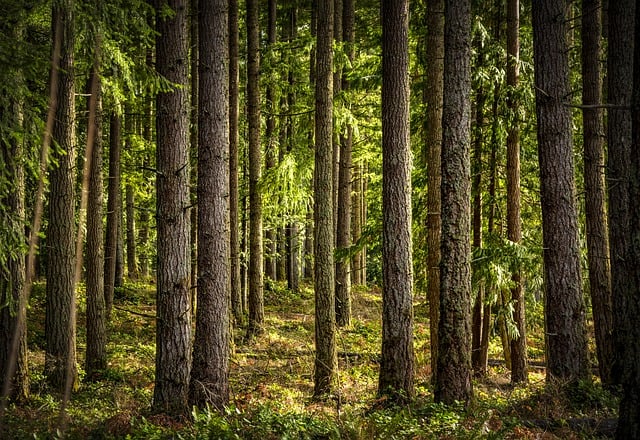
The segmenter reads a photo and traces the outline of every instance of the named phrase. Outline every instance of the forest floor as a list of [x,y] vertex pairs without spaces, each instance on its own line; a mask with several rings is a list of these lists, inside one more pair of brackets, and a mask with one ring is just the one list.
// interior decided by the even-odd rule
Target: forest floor
[[[238,331],[231,363],[231,404],[223,414],[213,411],[194,411],[191,420],[174,420],[149,413],[153,391],[155,352],[154,313],[154,285],[130,284],[119,290],[112,318],[108,348],[109,367],[100,381],[89,383],[82,380],[66,409],[65,423],[61,432],[60,396],[49,394],[42,374],[44,359],[44,287],[36,284],[30,301],[29,318],[29,338],[32,397],[26,404],[10,407],[5,415],[0,438],[147,439],[343,439],[563,439],[601,438],[613,435],[618,401],[596,381],[582,384],[567,391],[563,386],[546,384],[543,367],[532,368],[528,385],[514,387],[509,384],[509,373],[502,364],[498,336],[490,350],[491,364],[487,377],[474,379],[475,399],[468,408],[442,406],[433,402],[430,367],[427,310],[422,303],[415,308],[416,398],[411,405],[395,408],[376,398],[377,377],[381,332],[381,292],[377,289],[354,288],[353,325],[338,332],[339,370],[339,396],[323,402],[313,401],[314,318],[312,290],[307,286],[297,295],[274,283],[268,283],[265,290],[265,333],[246,344]],[[84,358],[84,300],[81,293],[78,306],[78,358],[80,365]],[[529,337],[529,356],[542,363],[543,341]]]

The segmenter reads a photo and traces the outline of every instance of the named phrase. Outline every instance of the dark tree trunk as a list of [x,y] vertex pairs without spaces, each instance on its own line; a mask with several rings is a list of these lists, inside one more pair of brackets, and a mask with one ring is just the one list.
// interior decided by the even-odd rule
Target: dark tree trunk
[[411,159],[409,117],[409,67],[408,34],[409,13],[407,0],[391,0],[382,2],[382,86],[383,218],[382,256],[383,274],[382,352],[378,388],[378,395],[387,395],[393,400],[402,402],[413,399],[414,394],[413,309],[412,298],[413,291],[411,215]]
[[93,131],[92,150],[87,210],[86,263],[86,345],[85,368],[86,375],[89,380],[97,379],[99,373],[107,367],[106,344],[106,316],[104,290],[103,203],[102,150],[102,97],[99,75],[96,65],[90,78],[88,91],[92,94],[89,101],[94,100],[96,106],[89,105],[89,115],[93,110],[95,123],[93,128],[89,127],[88,132]]
[[[612,384],[611,369],[614,358],[614,348],[612,339],[613,325],[607,218],[605,199],[603,117],[602,108],[585,108],[583,112],[585,204],[586,218],[586,236],[588,251],[588,266],[599,372],[602,384]],[[600,47],[601,31],[601,0],[582,0],[582,58],[583,102],[585,106],[602,105],[602,96],[601,51]]]
[[321,397],[329,395],[334,389],[337,370],[336,331],[335,313],[334,234],[332,138],[333,126],[333,52],[332,48],[333,24],[333,0],[318,0],[317,23],[316,81],[315,98],[316,102],[315,123],[316,140],[314,179],[314,221],[315,227],[314,244],[315,264],[314,268],[315,306],[315,343],[316,349],[314,375],[314,396]]
[[435,401],[451,404],[457,401],[468,403],[472,396],[471,371],[471,331],[470,212],[471,189],[470,184],[470,124],[471,112],[469,98],[470,88],[470,27],[471,15],[470,0],[459,1],[445,0],[445,47],[444,70],[442,168],[442,235],[440,277],[440,315],[438,331],[438,357],[435,392]]
[[259,76],[260,53],[259,26],[259,2],[255,0],[246,0],[247,16],[247,97],[249,136],[249,211],[250,215],[249,224],[249,253],[248,282],[248,306],[249,318],[248,337],[261,333],[264,320],[263,279],[263,248],[262,215],[262,198],[258,185],[261,178],[260,120],[260,99]]
[[[636,239],[640,233],[640,206],[637,202],[629,205],[630,228],[631,236],[629,240],[630,246],[628,251],[629,267],[633,268],[625,284],[621,299],[625,305],[624,312],[620,318],[623,322],[624,333],[620,334],[621,339],[624,343],[624,352],[616,354],[622,359],[621,381],[623,392],[619,410],[619,418],[616,439],[640,439],[640,328],[637,324],[637,320],[640,315],[640,263],[640,242]],[[635,12],[633,85],[632,104],[632,151],[636,152],[631,156],[630,171],[629,200],[637,201],[640,197],[640,157],[637,153],[640,149],[640,8],[636,7]]]
[[[270,170],[276,166],[277,153],[276,130],[276,120],[275,113],[279,113],[274,102],[275,96],[274,86],[273,82],[269,81],[266,86],[265,97],[265,103],[268,113],[266,120],[266,126],[265,135],[266,139],[265,160],[265,170]],[[265,276],[272,280],[276,280],[276,266],[278,258],[276,250],[277,246],[276,242],[277,234],[277,230],[273,227],[269,227],[265,234]],[[276,28],[277,18],[277,7],[276,0],[268,0],[267,47],[264,49],[268,52],[276,42],[277,38],[277,32]]]
[[[198,276],[198,217],[197,190],[198,162],[197,158],[198,146],[198,100],[199,74],[198,70],[199,62],[199,31],[198,20],[200,12],[199,0],[190,0],[189,28],[190,38],[190,135],[189,143],[190,145],[190,162],[192,166],[191,173],[191,187],[190,194],[192,207],[190,210],[190,215],[191,269],[190,273],[192,314],[196,313],[197,304],[198,286],[197,278]],[[191,319],[196,319],[194,314]],[[208,7],[206,3],[204,7]]]
[[441,208],[441,160],[442,126],[443,74],[444,46],[444,0],[427,0],[427,40],[426,63],[427,67],[425,90],[429,90],[427,94],[425,154],[428,178],[427,185],[427,211],[426,218],[427,240],[427,293],[429,304],[431,359],[431,366],[434,383],[437,370],[438,348],[438,329],[440,298],[440,266]]
[[[126,229],[126,246],[127,274],[130,279],[136,279],[138,276],[136,243],[135,200],[134,189],[132,183],[127,183],[125,190]],[[125,118],[125,149],[131,152],[132,146],[131,139],[134,134],[134,117],[132,109],[127,107]]]
[[75,193],[74,189],[75,177],[75,134],[74,57],[74,22],[73,5],[71,0],[54,4],[51,23],[55,23],[59,16],[62,20],[62,37],[56,113],[52,139],[58,144],[57,165],[49,172],[49,220],[47,232],[47,273],[45,330],[46,340],[45,375],[50,385],[55,389],[63,391],[70,382],[74,388],[77,381],[76,351],[75,304],[74,272],[75,268]]
[[582,294],[577,212],[570,110],[565,101],[570,93],[569,84],[568,49],[566,43],[566,3],[553,0],[540,0],[533,3],[533,24],[536,101],[538,129],[538,149],[540,176],[543,229],[545,285],[545,330],[548,379],[554,378],[565,381],[575,381],[587,377],[589,373],[585,327],[585,310]]
[[240,243],[239,230],[240,226],[239,217],[239,161],[239,133],[238,129],[239,115],[238,87],[239,83],[239,67],[238,63],[239,51],[238,4],[238,0],[229,0],[229,15],[228,19],[229,35],[229,171],[230,237],[230,265],[231,301],[233,313],[236,324],[241,324],[244,318],[241,284]]
[[190,402],[203,409],[207,404],[221,410],[229,401],[229,373],[230,337],[229,314],[230,304],[229,239],[229,200],[228,196],[229,178],[228,148],[229,142],[229,111],[228,100],[215,98],[228,95],[228,0],[214,0],[198,13],[200,31],[199,40],[200,61],[199,65],[198,144],[198,179],[197,194],[198,206],[198,290],[196,326],[190,389]]
[[[626,304],[622,293],[630,276],[630,271],[635,269],[628,265],[626,254],[629,247],[630,234],[629,225],[629,175],[630,171],[632,126],[630,109],[633,80],[633,53],[634,43],[633,39],[635,0],[620,0],[609,2],[609,19],[608,62],[607,73],[608,83],[607,100],[614,106],[608,110],[607,145],[608,150],[607,177],[609,184],[609,231],[614,339],[615,353],[624,353],[627,331],[621,318],[625,314]],[[617,356],[612,367],[612,382],[619,384],[624,366],[620,362],[622,358]]]
[[[519,122],[516,115],[509,121],[507,132],[507,238],[514,243],[520,243],[522,239],[520,212],[520,159]],[[511,352],[511,383],[528,382],[528,376],[525,310],[525,301],[521,271],[518,267],[512,275],[514,286],[511,291],[511,298],[514,308],[513,319],[518,330],[518,336],[513,337],[510,344]],[[518,114],[518,102],[514,95],[518,85],[519,69],[519,0],[507,0],[507,85],[509,89],[507,100],[507,105],[512,115]]]
[[109,319],[113,305],[116,276],[117,243],[118,239],[118,226],[120,218],[120,163],[121,141],[121,120],[115,111],[110,114],[110,130],[108,191],[105,248],[104,290],[107,321]]
[[[190,196],[189,192],[190,174],[189,169],[188,62],[187,4],[185,0],[157,0],[157,9],[159,16],[157,23],[157,71],[170,81],[183,87],[158,94],[156,123],[157,139],[157,263],[156,375],[153,402],[154,411],[175,415],[189,414],[188,396],[191,361],[190,259]],[[167,6],[176,13],[169,17],[161,13]]]
[[[362,163],[356,163],[354,167],[352,205],[353,209],[352,220],[352,232],[353,242],[356,243],[361,239],[362,231],[362,199],[361,195],[362,179]],[[352,284],[360,285],[363,284],[361,261],[361,251],[357,251],[354,255],[352,265]]]

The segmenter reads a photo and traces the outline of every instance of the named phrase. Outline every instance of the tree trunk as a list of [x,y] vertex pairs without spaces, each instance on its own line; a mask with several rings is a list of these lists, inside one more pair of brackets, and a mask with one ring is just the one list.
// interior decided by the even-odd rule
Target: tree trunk
[[[518,86],[519,66],[519,0],[508,0],[507,5],[507,85],[509,89],[507,97],[507,105],[512,116],[509,122],[507,132],[507,238],[514,243],[519,244],[522,239],[520,212],[520,149],[519,136],[518,101],[514,95]],[[522,275],[519,267],[511,274],[514,285],[511,291],[511,298],[514,308],[513,319],[519,334],[511,339],[511,382],[515,384],[528,381],[525,309],[525,301]]]
[[[277,154],[276,129],[276,120],[275,113],[280,112],[276,109],[274,85],[270,80],[266,85],[265,98],[265,103],[268,113],[266,120],[266,128],[265,135],[266,139],[265,160],[265,170],[275,169]],[[265,277],[276,281],[277,247],[276,243],[277,233],[276,228],[270,226],[265,233]],[[277,18],[277,9],[276,0],[268,0],[267,46],[264,51],[268,52],[272,49],[277,39],[277,32],[276,28]]]
[[[86,376],[90,381],[98,378],[99,373],[106,369],[107,365],[106,346],[107,341],[106,332],[106,316],[104,290],[103,203],[102,150],[102,95],[97,62],[90,77],[88,90],[91,95],[88,101],[95,100],[95,106],[93,110],[89,104],[89,114],[94,111],[95,124],[93,129],[92,152],[87,207],[86,266],[86,345],[85,368]],[[88,132],[92,131],[90,126]]]
[[408,40],[409,14],[407,0],[390,0],[382,3],[382,80],[382,93],[383,211],[382,263],[383,267],[382,349],[378,389],[378,395],[388,395],[392,400],[401,402],[411,400],[414,395],[413,309],[412,298],[413,291],[411,215],[411,159],[409,117],[409,63]]
[[314,397],[325,397],[334,390],[337,367],[335,307],[334,247],[335,243],[334,234],[332,138],[333,128],[333,51],[332,47],[333,25],[333,0],[318,0],[317,19],[316,85],[315,94],[316,105],[315,120],[316,141],[314,179],[314,221],[315,225],[314,246],[315,264],[314,268],[315,306],[315,343],[316,349],[314,375]]
[[585,312],[582,294],[580,267],[580,257],[570,109],[565,102],[570,93],[569,82],[568,49],[566,43],[566,3],[553,0],[541,0],[533,3],[533,24],[536,102],[538,129],[538,150],[540,174],[544,253],[545,287],[545,330],[548,380],[554,378],[570,382],[585,378],[589,375],[585,326]]
[[445,4],[445,35],[443,116],[442,171],[442,239],[440,273],[440,317],[438,331],[438,359],[435,392],[435,400],[449,405],[457,401],[468,403],[472,396],[471,371],[471,325],[470,218],[470,125],[471,111],[468,97],[470,92],[470,27],[471,15],[470,0],[459,1],[447,0]]
[[[623,367],[621,378],[623,392],[619,410],[619,420],[615,439],[640,439],[640,328],[637,324],[637,320],[640,315],[640,273],[638,269],[640,265],[640,244],[637,239],[640,232],[640,205],[634,203],[629,206],[630,229],[631,235],[629,241],[630,245],[628,252],[629,267],[633,268],[625,284],[621,299],[625,305],[624,312],[620,318],[623,322],[624,333],[619,334],[624,344],[624,351],[616,354],[621,358]],[[640,196],[640,158],[637,153],[640,148],[640,9],[636,5],[635,16],[633,72],[632,117],[632,151],[636,153],[631,156],[630,171],[629,200],[637,201]],[[629,14],[629,10],[623,13]]]
[[440,300],[440,267],[441,207],[441,160],[442,126],[443,72],[444,48],[444,0],[427,0],[427,40],[426,63],[427,67],[425,90],[429,91],[427,95],[426,123],[426,165],[428,178],[427,185],[427,211],[426,218],[427,240],[427,293],[429,304],[431,360],[432,376],[435,382],[438,354],[438,328]]
[[[191,253],[190,258],[191,308],[192,314],[196,313],[197,307],[198,285],[197,279],[198,275],[198,218],[197,187],[198,165],[198,134],[199,128],[197,115],[199,107],[198,103],[199,71],[199,19],[200,11],[199,0],[190,0],[189,28],[190,38],[190,111],[190,134],[189,138],[191,171],[191,183],[190,198],[191,202],[190,217],[190,231]],[[203,8],[208,8],[208,3],[204,4]],[[191,319],[196,319],[194,314]]]
[[249,210],[250,214],[249,225],[249,239],[248,300],[249,321],[248,336],[251,337],[261,333],[264,320],[263,279],[263,243],[262,220],[262,198],[258,185],[261,178],[260,120],[260,100],[259,77],[260,52],[259,27],[259,4],[257,0],[247,0],[246,4],[247,12],[247,95],[249,138]]
[[[138,275],[136,246],[135,233],[136,228],[135,215],[135,199],[133,184],[127,183],[125,190],[126,227],[126,247],[127,269],[127,274],[130,279],[136,279]],[[134,116],[131,108],[128,107],[125,116],[125,149],[131,151],[132,146],[131,139],[134,133]]]
[[[602,384],[612,384],[611,367],[614,357],[612,338],[613,326],[609,256],[609,246],[606,208],[605,203],[603,116],[601,108],[585,108],[583,112],[585,203],[589,277],[599,371]],[[601,51],[600,47],[601,31],[601,0],[584,0],[582,4],[582,58],[583,102],[585,106],[602,105]]]
[[[190,214],[189,173],[188,62],[187,4],[185,0],[159,0],[157,4],[157,71],[171,82],[182,86],[171,91],[158,94],[156,126],[157,136],[157,265],[156,375],[153,402],[153,410],[171,415],[185,415],[189,413],[188,397],[191,360],[190,263]],[[170,17],[160,12],[169,7],[176,13]]]
[[121,141],[121,120],[117,113],[113,111],[110,116],[110,130],[108,192],[105,249],[105,265],[104,286],[105,304],[107,320],[109,320],[113,303],[116,274],[117,244],[118,238],[118,225],[120,217],[120,163]]
[[238,0],[230,0],[228,21],[229,33],[229,174],[230,234],[230,265],[231,301],[233,313],[236,324],[243,324],[244,312],[242,299],[241,280],[239,221],[239,166],[238,162],[239,158],[239,101],[238,97],[239,91],[239,67],[238,63],[239,55]]
[[228,197],[229,181],[228,147],[229,143],[229,102],[215,97],[228,96],[229,81],[228,74],[228,0],[216,0],[199,10],[199,43],[200,61],[199,65],[198,142],[198,184],[197,188],[198,210],[198,302],[190,390],[190,403],[203,409],[208,404],[222,411],[229,399],[229,370],[230,340],[229,313],[230,307],[229,236],[229,201]]
[[[624,353],[627,331],[624,327],[625,323],[621,318],[625,314],[626,306],[622,293],[630,276],[630,271],[636,269],[627,265],[628,261],[626,253],[630,245],[629,214],[630,205],[629,190],[629,178],[630,172],[632,127],[630,107],[633,87],[633,39],[635,0],[620,0],[609,2],[609,19],[608,62],[607,73],[608,83],[607,99],[613,107],[608,110],[607,125],[607,147],[608,151],[607,172],[607,179],[609,183],[609,229],[613,319],[615,353]],[[612,382],[619,385],[624,367],[621,357],[615,357],[612,369]]]

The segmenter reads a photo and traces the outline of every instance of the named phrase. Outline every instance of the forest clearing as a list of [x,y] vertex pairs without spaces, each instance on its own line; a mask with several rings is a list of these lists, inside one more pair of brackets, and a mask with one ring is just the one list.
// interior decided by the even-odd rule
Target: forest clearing
[[[313,400],[313,296],[307,285],[297,295],[276,283],[265,291],[266,332],[248,344],[239,339],[231,361],[231,397],[229,407],[222,413],[212,410],[194,410],[191,418],[175,419],[150,412],[154,375],[154,285],[127,283],[117,294],[108,350],[110,364],[98,382],[82,382],[67,410],[65,438],[74,439],[202,439],[343,439],[354,440],[377,439],[583,439],[609,437],[614,434],[618,400],[598,383],[584,383],[569,396],[559,387],[545,388],[544,372],[540,367],[532,370],[530,384],[513,387],[502,361],[501,349],[493,337],[490,355],[496,363],[485,378],[474,380],[475,400],[466,411],[460,406],[448,407],[433,403],[429,356],[428,325],[424,306],[416,304],[416,400],[409,407],[389,405],[376,397],[379,362],[381,297],[379,290],[357,289],[354,293],[354,318],[352,326],[339,331],[339,382],[336,395],[325,401]],[[33,393],[27,406],[9,408],[5,416],[4,439],[58,438],[55,431],[60,428],[60,402],[55,394],[51,394],[41,373],[43,366],[42,285],[35,288],[31,306],[33,313],[29,325]],[[529,347],[531,361],[539,365],[543,351],[542,341],[531,339]],[[84,349],[83,332],[79,332],[79,353]]]

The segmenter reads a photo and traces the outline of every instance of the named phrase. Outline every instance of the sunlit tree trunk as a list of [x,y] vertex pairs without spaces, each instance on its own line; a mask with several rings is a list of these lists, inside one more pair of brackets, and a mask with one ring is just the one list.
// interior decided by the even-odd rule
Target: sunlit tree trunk
[[61,53],[56,113],[52,137],[57,144],[59,153],[54,156],[58,164],[49,172],[49,220],[47,232],[47,272],[45,334],[46,338],[45,363],[45,375],[52,388],[63,391],[67,382],[74,387],[77,381],[76,351],[75,304],[74,296],[75,244],[75,126],[74,27],[73,1],[67,0],[53,4],[52,24],[60,17],[62,21]]
[[536,102],[536,110],[538,126],[538,150],[540,173],[545,279],[545,331],[548,379],[554,378],[565,381],[574,381],[588,377],[589,372],[585,326],[585,309],[582,294],[577,210],[570,109],[565,102],[570,93],[565,2],[553,0],[540,0],[533,3],[533,24]]
[[471,9],[469,0],[458,1],[446,0],[445,5],[443,116],[442,171],[442,235],[440,277],[440,315],[438,331],[438,358],[435,391],[435,401],[450,404],[456,401],[468,403],[472,396],[471,371],[471,332],[470,209],[471,188],[470,183],[470,127],[471,109],[468,97],[471,89],[470,72],[471,43],[470,39]]
[[259,26],[259,2],[255,0],[247,0],[246,4],[247,12],[247,95],[249,138],[249,211],[250,215],[249,224],[249,253],[248,282],[248,302],[249,322],[248,335],[252,336],[261,333],[264,319],[263,288],[263,255],[262,198],[258,185],[261,178],[260,120],[260,98],[259,75],[260,53]]
[[334,390],[337,370],[336,328],[335,315],[334,234],[332,138],[333,130],[333,51],[332,47],[333,25],[333,0],[318,0],[317,19],[316,85],[315,94],[316,105],[315,120],[315,140],[314,199],[314,213],[315,233],[314,237],[315,337],[316,351],[314,373],[314,396],[319,397],[327,396]]
[[383,177],[382,187],[383,221],[382,252],[383,284],[382,343],[378,395],[388,395],[392,399],[400,402],[412,399],[414,394],[413,309],[412,237],[411,228],[411,157],[409,119],[409,58],[408,43],[409,13],[407,0],[382,1],[382,131]]
[[[188,9],[186,0],[156,0],[159,17],[157,21],[157,71],[170,81],[183,87],[158,94],[156,126],[157,136],[157,269],[156,372],[153,405],[154,411],[175,415],[189,414],[188,398],[191,363],[190,225],[190,201],[189,187],[190,181],[188,130],[189,125],[188,72],[188,40],[187,17]],[[170,16],[159,12],[168,6],[176,13]]]
[[[276,166],[277,152],[276,123],[275,113],[279,112],[274,101],[275,97],[274,85],[272,81],[266,83],[265,100],[265,104],[267,111],[265,136],[266,140],[265,157],[265,172]],[[269,227],[265,232],[265,256],[264,260],[265,268],[265,277],[275,281],[276,278],[276,269],[277,259],[276,254],[277,242],[277,232],[275,227]],[[277,39],[276,20],[277,22],[277,9],[276,0],[268,0],[267,44],[265,51],[271,51]]]

